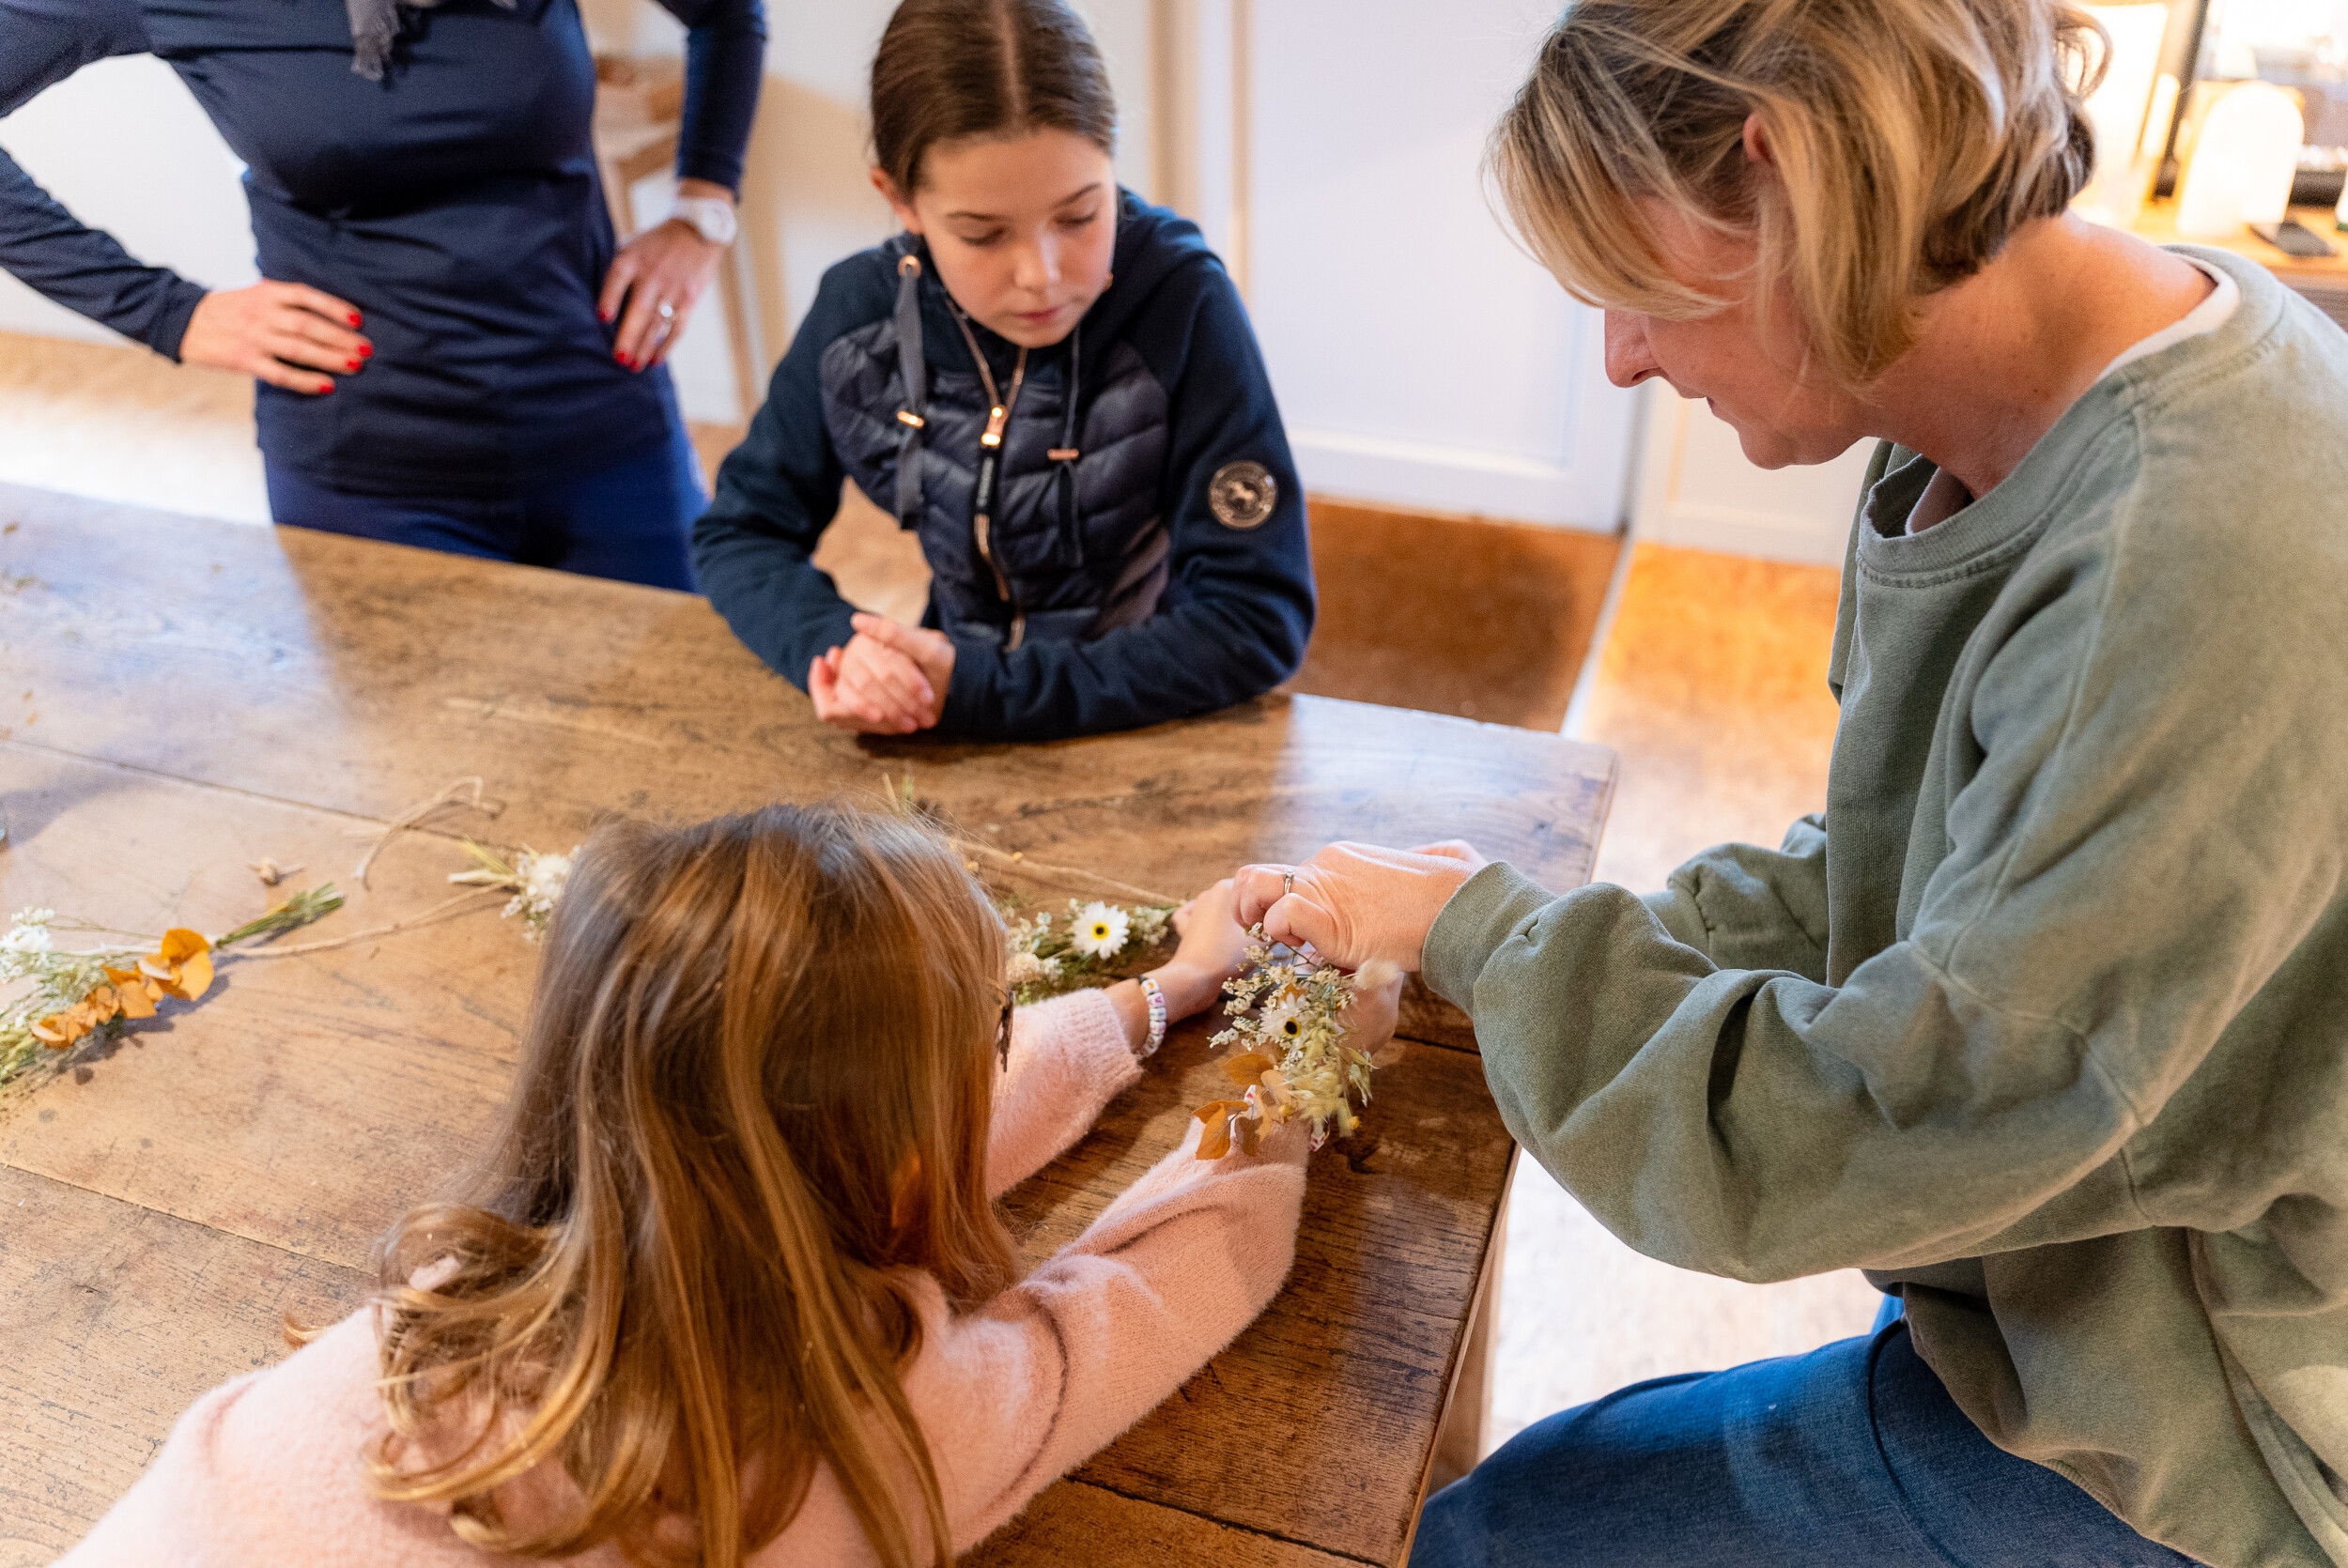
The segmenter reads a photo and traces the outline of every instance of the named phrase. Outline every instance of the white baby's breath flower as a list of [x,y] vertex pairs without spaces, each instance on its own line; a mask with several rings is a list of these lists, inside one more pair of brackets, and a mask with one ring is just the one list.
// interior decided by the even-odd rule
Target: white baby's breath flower
[[1073,945],[1077,951],[1101,961],[1112,960],[1126,945],[1130,931],[1130,920],[1122,909],[1096,900],[1078,911],[1075,916]]
[[9,952],[25,954],[52,951],[53,939],[45,921],[53,913],[46,910],[28,910],[19,915],[16,922],[4,937],[0,937],[0,948]]
[[1035,983],[1046,978],[1048,972],[1045,961],[1030,952],[1015,952],[1010,958],[1007,968],[1007,980],[1012,987]]

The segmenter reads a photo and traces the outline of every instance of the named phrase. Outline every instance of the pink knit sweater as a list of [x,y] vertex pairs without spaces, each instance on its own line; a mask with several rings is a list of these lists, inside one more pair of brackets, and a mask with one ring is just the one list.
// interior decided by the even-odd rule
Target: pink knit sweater
[[[931,1446],[959,1553],[1002,1525],[1042,1488],[1103,1447],[1169,1394],[1257,1315],[1275,1293],[1291,1261],[1304,1182],[1305,1146],[1293,1127],[1268,1140],[1261,1157],[1195,1161],[1199,1124],[1191,1120],[1182,1143],[1121,1194],[1082,1237],[983,1307],[957,1315],[927,1275],[918,1284],[925,1336],[904,1383]],[[217,1388],[186,1412],[149,1469],[60,1566],[151,1565],[459,1568],[517,1560],[461,1543],[438,1511],[375,1499],[363,1478],[361,1452],[385,1427],[376,1394],[377,1342],[373,1309],[365,1307],[281,1363]],[[1082,1135],[1110,1099],[1139,1078],[1113,1007],[1101,992],[1088,991],[1021,1011],[992,1130],[989,1184],[997,1193],[1025,1178]],[[756,1568],[874,1560],[835,1482],[819,1467],[804,1507],[784,1533],[751,1560]],[[521,1486],[544,1499],[569,1494],[566,1477],[526,1477]],[[610,1545],[576,1561],[619,1565]]]

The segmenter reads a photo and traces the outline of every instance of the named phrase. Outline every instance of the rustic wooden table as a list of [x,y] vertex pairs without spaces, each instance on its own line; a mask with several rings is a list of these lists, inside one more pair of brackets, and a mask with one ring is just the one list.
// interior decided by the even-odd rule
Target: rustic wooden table
[[[1186,725],[1037,747],[857,742],[813,722],[807,702],[742,650],[705,604],[688,596],[308,533],[217,524],[0,486],[0,785],[11,827],[0,862],[0,909],[44,905],[126,930],[226,929],[270,898],[247,866],[267,856],[353,895],[311,938],[385,924],[446,898],[459,834],[559,851],[612,810],[681,820],[784,798],[872,791],[910,767],[917,791],[1045,891],[1071,867],[1178,895],[1251,859],[1294,858],[1338,836],[1400,843],[1460,834],[1564,889],[1585,880],[1614,778],[1611,753],[1552,735],[1348,702],[1276,697]],[[183,1407],[209,1386],[283,1355],[283,1315],[332,1321],[363,1298],[371,1242],[478,1138],[505,1091],[533,957],[515,924],[483,912],[326,954],[224,963],[215,992],[0,1105],[0,1564],[40,1562],[77,1540],[142,1470]],[[977,1563],[1293,1565],[1402,1561],[1487,1275],[1515,1149],[1491,1106],[1463,1019],[1422,995],[1405,1016],[1417,1048],[1383,1074],[1361,1132],[1315,1160],[1295,1272],[1267,1314],[1163,1407],[972,1556]],[[1085,1141],[1012,1197],[1034,1257],[1070,1238],[1165,1149],[1218,1078],[1199,1026],[1188,1026]],[[350,875],[367,832],[467,774],[503,809],[396,839],[362,892]]]

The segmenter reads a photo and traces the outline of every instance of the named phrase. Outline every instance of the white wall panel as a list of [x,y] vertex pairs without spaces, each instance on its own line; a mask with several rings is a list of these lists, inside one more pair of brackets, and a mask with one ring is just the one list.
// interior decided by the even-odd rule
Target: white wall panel
[[1599,321],[1513,245],[1488,205],[1478,169],[1488,131],[1521,82],[1554,8],[1533,0],[1476,0],[1433,8],[1415,0],[1254,0],[1250,39],[1248,297],[1305,482],[1318,490],[1398,503],[1606,530],[1623,521],[1633,400],[1604,382]]
[[1660,379],[1641,389],[1649,400],[1635,529],[1638,537],[1656,544],[1841,567],[1864,474],[1877,443],[1864,439],[1828,464],[1766,470],[1746,460],[1735,430],[1698,401],[1680,399]]

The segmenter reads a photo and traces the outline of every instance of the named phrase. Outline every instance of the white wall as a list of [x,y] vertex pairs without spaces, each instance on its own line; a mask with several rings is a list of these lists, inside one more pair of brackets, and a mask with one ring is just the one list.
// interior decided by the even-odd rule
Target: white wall
[[[257,281],[247,208],[239,182],[241,166],[168,66],[148,55],[95,63],[0,121],[0,146],[81,220],[113,233],[133,255],[214,287],[239,287]],[[6,273],[0,273],[0,331],[95,341],[124,341],[90,320],[53,303]]]
[[1837,567],[1842,565],[1863,475],[1876,443],[1862,440],[1829,464],[1764,470],[1745,460],[1736,431],[1697,401],[1682,399],[1658,379],[1640,389],[1647,403],[1634,530],[1640,539],[1664,545]]
[[1249,297],[1304,478],[1317,491],[1609,531],[1623,520],[1634,401],[1604,381],[1599,320],[1513,246],[1487,205],[1478,167],[1489,129],[1522,78],[1555,8],[1544,0],[1261,0],[1252,5],[1246,272]]

